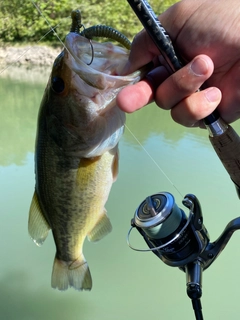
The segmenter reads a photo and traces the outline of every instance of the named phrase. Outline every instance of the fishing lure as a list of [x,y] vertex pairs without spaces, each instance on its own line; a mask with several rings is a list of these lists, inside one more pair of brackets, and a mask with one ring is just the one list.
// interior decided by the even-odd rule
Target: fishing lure
[[[71,15],[72,21],[72,25],[70,31],[71,32],[79,33],[81,35],[91,40],[95,37],[104,37],[118,42],[123,45],[126,49],[130,49],[131,45],[131,43],[127,37],[123,34],[117,30],[109,26],[105,25],[95,25],[91,27],[87,28],[85,28],[83,24],[81,22],[81,14],[80,10],[73,10]],[[84,29],[81,33],[80,30],[83,26]]]

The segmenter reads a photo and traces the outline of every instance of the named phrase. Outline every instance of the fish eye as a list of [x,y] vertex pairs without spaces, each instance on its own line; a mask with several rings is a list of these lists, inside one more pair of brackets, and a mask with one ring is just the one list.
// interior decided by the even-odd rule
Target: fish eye
[[54,92],[58,93],[62,93],[64,91],[65,85],[63,80],[62,79],[62,78],[56,76],[52,78],[52,82],[51,86]]

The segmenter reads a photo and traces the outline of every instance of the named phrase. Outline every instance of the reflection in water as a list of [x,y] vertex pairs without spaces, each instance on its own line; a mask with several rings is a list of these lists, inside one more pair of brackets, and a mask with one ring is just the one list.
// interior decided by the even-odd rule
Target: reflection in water
[[[144,144],[144,142],[148,137],[149,135],[153,136],[158,136],[168,142],[172,144],[176,144],[182,139],[184,139],[184,137],[187,132],[192,133],[192,130],[185,129],[173,122],[170,118],[169,112],[164,111],[159,108],[154,104],[147,107],[147,112],[145,112],[145,108],[135,113],[127,118],[127,125],[141,143]],[[201,139],[201,137],[204,144],[206,136],[205,130],[196,129],[193,135]],[[131,145],[132,143],[136,144],[135,140],[131,133],[126,130],[125,134],[125,138],[130,141]]]
[[[96,245],[86,242],[84,250],[91,269],[94,283],[92,293],[70,290],[63,294],[50,288],[51,269],[55,250],[51,236],[41,248],[37,248],[31,241],[27,233],[28,210],[34,187],[34,157],[33,153],[38,109],[46,83],[35,84],[7,79],[0,79],[1,113],[0,151],[1,189],[1,238],[1,255],[0,282],[1,299],[0,306],[1,318],[10,320],[21,319],[79,319],[83,320],[120,319],[142,320],[155,318],[164,319],[175,319],[177,313],[181,319],[193,320],[193,313],[190,301],[185,292],[185,275],[177,269],[166,266],[151,253],[140,253],[130,250],[126,244],[126,235],[130,226],[130,221],[138,204],[147,196],[159,191],[168,191],[174,194],[177,202],[180,207],[182,198],[188,192],[196,194],[202,204],[205,225],[209,231],[212,241],[216,239],[229,221],[239,215],[239,203],[233,185],[209,143],[206,130],[184,128],[174,123],[167,112],[161,111],[154,105],[127,116],[127,125],[133,134],[127,129],[120,143],[120,171],[118,180],[113,186],[107,205],[107,209],[113,225],[113,232]],[[240,232],[235,234],[223,253],[217,260],[203,275],[203,313],[207,319],[237,319],[240,311],[238,300],[240,293],[240,284],[237,276],[240,265],[239,245]],[[133,234],[133,240],[139,248],[145,245],[137,234]],[[234,127],[240,133],[240,126],[238,122]]]
[[1,113],[0,124],[1,129],[0,134],[0,165],[5,166],[14,163],[19,165],[23,163],[27,153],[34,150],[34,146],[33,141],[35,136],[37,113],[44,86],[43,85],[27,83],[8,79],[0,79],[0,95],[1,99],[0,110]]

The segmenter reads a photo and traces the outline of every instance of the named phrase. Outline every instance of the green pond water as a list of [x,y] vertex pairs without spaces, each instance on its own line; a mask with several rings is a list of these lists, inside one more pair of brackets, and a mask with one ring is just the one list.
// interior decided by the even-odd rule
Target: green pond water
[[[115,320],[176,319],[193,320],[194,316],[190,300],[187,296],[185,274],[177,268],[167,266],[151,252],[145,253],[131,251],[126,242],[126,238],[135,209],[148,196],[159,191],[167,191],[173,194],[178,204],[188,215],[188,210],[182,206],[181,202],[186,193],[193,193],[198,197],[202,206],[205,225],[210,233],[211,241],[215,241],[229,221],[240,215],[240,203],[233,185],[210,144],[207,131],[199,129],[187,129],[174,123],[167,112],[160,110],[153,104],[133,114],[127,116],[127,127],[120,143],[120,168],[118,180],[114,183],[106,207],[113,226],[112,233],[96,244],[85,242],[84,253],[90,267],[93,279],[93,288],[91,292],[80,292],[70,289],[64,293],[51,289],[50,280],[55,248],[51,233],[42,247],[37,247],[31,240],[27,232],[28,212],[34,188],[34,146],[38,108],[47,81],[48,73],[28,71],[28,75],[22,76],[17,80],[15,69],[8,69],[8,77],[3,71],[0,81],[0,178],[0,203],[1,213],[0,234],[1,238],[0,289],[0,320],[41,320],[45,319],[58,320]],[[210,268],[203,273],[203,289],[202,304],[204,317],[211,320],[228,319],[239,319],[240,307],[240,279],[239,275],[240,263],[240,231],[234,234],[226,248]],[[132,236],[133,244],[141,248],[147,247],[140,236],[135,230]],[[233,125],[240,134],[240,122]]]

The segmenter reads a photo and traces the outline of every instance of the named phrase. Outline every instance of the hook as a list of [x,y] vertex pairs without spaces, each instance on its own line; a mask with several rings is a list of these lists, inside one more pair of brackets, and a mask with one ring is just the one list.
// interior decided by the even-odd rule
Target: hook
[[92,57],[90,63],[87,63],[87,65],[91,65],[93,61],[94,57],[94,52],[93,45],[91,39],[88,39],[90,44],[92,53]]
[[[70,32],[74,32],[75,33],[80,34],[80,28],[83,28],[82,34],[84,35],[85,27],[81,22],[81,14],[80,10],[76,9],[78,10],[73,10],[71,14],[72,22],[72,23],[71,27]],[[88,39],[90,44],[92,53],[92,57],[90,63],[87,63],[87,65],[91,65],[93,61],[94,57],[94,52],[93,45],[91,39]]]

